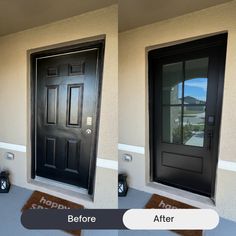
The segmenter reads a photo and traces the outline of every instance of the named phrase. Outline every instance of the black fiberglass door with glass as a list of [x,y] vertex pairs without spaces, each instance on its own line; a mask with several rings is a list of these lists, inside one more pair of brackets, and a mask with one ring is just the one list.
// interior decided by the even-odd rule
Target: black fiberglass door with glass
[[149,71],[150,125],[150,151],[152,160],[153,180],[162,183],[208,196],[212,196],[214,189],[214,184],[216,168],[221,106],[221,102],[223,83],[222,78],[225,54],[226,35],[222,35],[165,48],[154,50],[149,52]]

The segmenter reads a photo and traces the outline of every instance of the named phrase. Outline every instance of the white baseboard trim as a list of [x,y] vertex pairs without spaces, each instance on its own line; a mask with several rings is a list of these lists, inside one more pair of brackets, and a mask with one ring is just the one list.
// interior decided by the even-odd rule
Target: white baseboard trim
[[145,154],[145,148],[141,146],[137,146],[124,144],[119,143],[118,146],[118,150],[126,151],[135,153],[144,154]]
[[99,167],[110,169],[114,170],[118,170],[118,161],[110,160],[99,158],[97,158],[97,161],[96,166]]
[[0,148],[5,149],[16,151],[22,152],[26,152],[26,146],[22,145],[12,144],[10,143],[0,142]]

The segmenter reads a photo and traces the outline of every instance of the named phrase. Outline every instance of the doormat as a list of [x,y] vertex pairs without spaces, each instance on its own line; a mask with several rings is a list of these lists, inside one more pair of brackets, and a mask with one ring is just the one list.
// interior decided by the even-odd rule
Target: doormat
[[[155,194],[154,193],[147,203],[145,207],[145,208],[150,209],[179,209],[197,209],[197,208],[175,200],[162,196]],[[202,236],[203,234],[202,230],[174,230],[172,231],[182,236]]]
[[[23,211],[29,209],[79,209],[84,208],[84,206],[79,204],[74,203],[51,195],[38,191],[34,191],[33,193],[26,203],[23,207],[21,211]],[[81,234],[81,230],[73,230],[69,231],[65,231],[71,234],[76,236],[80,236]]]

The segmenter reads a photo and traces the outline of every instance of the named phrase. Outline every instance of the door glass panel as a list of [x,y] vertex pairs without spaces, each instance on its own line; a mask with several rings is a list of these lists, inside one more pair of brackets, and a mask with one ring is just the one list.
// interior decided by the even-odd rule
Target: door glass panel
[[181,104],[182,102],[182,91],[183,71],[183,62],[177,62],[179,63],[174,63],[163,65],[162,72],[163,81],[162,90],[162,98],[163,104]]
[[181,142],[181,106],[164,106],[162,112],[163,110],[162,125],[162,138],[164,142],[172,143],[176,143],[180,144]]
[[184,103],[187,104],[205,104],[206,102],[207,93],[208,71],[208,58],[199,58],[201,59],[197,59],[186,61],[185,64],[185,72],[184,93]]
[[187,145],[203,147],[204,142],[204,138],[205,118],[205,106],[184,106],[183,125],[183,144]]
[[[205,114],[205,110],[207,95],[208,73],[208,68],[209,58],[202,58],[184,61],[163,65],[162,70],[162,137],[163,142],[203,147],[204,143]],[[185,71],[182,71],[184,67]]]

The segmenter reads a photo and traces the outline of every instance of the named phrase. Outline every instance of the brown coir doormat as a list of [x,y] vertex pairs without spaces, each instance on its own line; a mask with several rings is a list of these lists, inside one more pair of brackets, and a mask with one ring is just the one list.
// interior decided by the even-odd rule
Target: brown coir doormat
[[[24,206],[23,205],[22,211],[29,209],[79,209],[84,208],[82,205],[71,202],[54,196],[41,192],[38,191],[34,191],[33,193]],[[74,230],[70,231],[65,231],[71,234],[76,236],[80,236],[81,234],[81,230]]]
[[[154,208],[155,209],[177,209],[175,208],[184,209],[195,209],[197,208],[186,204],[169,198],[155,194],[154,193],[146,205],[145,208],[150,209]],[[203,233],[202,230],[173,230],[173,232],[183,236],[202,236]]]

